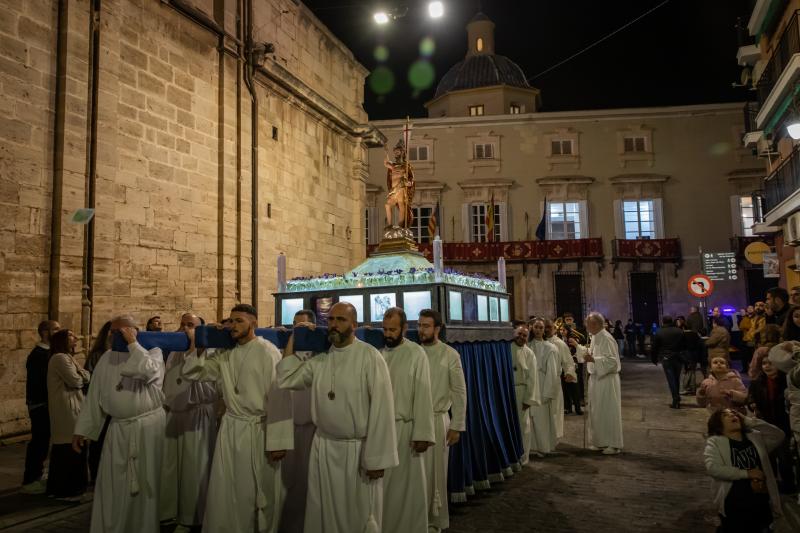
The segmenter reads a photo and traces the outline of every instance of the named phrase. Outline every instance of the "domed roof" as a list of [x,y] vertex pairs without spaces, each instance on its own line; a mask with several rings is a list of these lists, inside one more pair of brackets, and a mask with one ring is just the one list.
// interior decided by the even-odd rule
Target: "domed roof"
[[521,67],[506,57],[494,54],[486,54],[482,55],[470,55],[452,67],[443,77],[437,87],[434,98],[437,98],[449,92],[453,91],[500,85],[506,85],[523,88],[531,88]]

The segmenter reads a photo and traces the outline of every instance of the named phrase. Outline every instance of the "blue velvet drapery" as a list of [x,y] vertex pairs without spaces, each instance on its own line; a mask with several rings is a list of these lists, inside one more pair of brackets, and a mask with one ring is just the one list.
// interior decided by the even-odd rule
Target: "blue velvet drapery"
[[448,485],[451,501],[462,502],[476,489],[489,488],[491,481],[500,481],[518,468],[523,451],[519,422],[516,413],[512,357],[509,343],[505,341],[488,342],[456,343],[450,344],[460,353],[464,371],[468,397],[467,412],[467,430],[462,436],[459,444],[450,449]]

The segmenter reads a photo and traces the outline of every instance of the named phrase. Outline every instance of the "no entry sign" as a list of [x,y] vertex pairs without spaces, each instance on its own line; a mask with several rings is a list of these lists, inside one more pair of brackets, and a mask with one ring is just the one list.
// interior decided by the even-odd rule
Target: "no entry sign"
[[713,282],[709,276],[702,274],[692,276],[689,280],[687,287],[690,295],[699,298],[707,298],[713,291],[714,286]]

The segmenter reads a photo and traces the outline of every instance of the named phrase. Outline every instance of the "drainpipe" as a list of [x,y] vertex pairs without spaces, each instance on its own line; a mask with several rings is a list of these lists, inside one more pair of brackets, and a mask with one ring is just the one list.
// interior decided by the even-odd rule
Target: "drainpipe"
[[245,83],[250,93],[251,101],[251,259],[251,305],[258,307],[259,284],[258,286],[259,265],[258,244],[259,239],[258,226],[259,219],[258,204],[258,99],[253,76],[255,68],[252,55],[254,46],[253,35],[253,0],[246,0],[247,6],[245,13],[245,57],[246,61],[244,76]]
[[[87,145],[86,206],[91,209],[95,209],[96,201],[97,142],[99,86],[100,30],[101,0],[93,0],[90,27],[90,79],[89,108],[89,133]],[[83,275],[81,319],[81,335],[88,341],[92,331],[92,311],[95,237],[95,216],[85,225],[84,234]]]
[[51,217],[49,271],[49,285],[48,314],[49,318],[54,320],[58,319],[59,308],[61,236],[62,216],[64,137],[65,115],[66,77],[68,22],[68,5],[67,0],[59,0],[57,17],[56,80],[54,110],[55,114],[54,123],[53,178],[51,201]]
[[239,59],[237,63],[236,92],[236,205],[237,212],[236,221],[236,277],[235,302],[240,303],[242,296],[242,220],[241,216],[242,198],[242,159],[241,155],[242,135],[242,113],[241,102],[243,67],[243,48],[241,43],[242,15],[242,0],[237,0],[236,36],[238,41],[237,48]]

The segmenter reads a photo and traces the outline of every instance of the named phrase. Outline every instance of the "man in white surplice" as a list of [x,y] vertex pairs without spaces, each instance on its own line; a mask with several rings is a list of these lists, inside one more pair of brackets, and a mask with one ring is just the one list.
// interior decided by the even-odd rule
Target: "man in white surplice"
[[593,312],[586,318],[586,327],[591,336],[590,349],[578,345],[576,355],[587,363],[587,370],[589,374],[588,400],[588,422],[590,449],[597,450],[602,449],[605,455],[614,455],[620,453],[623,446],[623,437],[621,407],[621,391],[620,378],[621,364],[616,340],[605,328],[605,318],[599,313]]
[[[450,447],[459,442],[461,432],[466,430],[467,391],[460,355],[456,350],[439,339],[443,323],[440,312],[430,309],[424,309],[419,313],[418,328],[420,342],[428,357],[430,372],[436,442],[432,449],[426,453],[425,460],[428,482],[429,516],[429,532],[436,533],[449,527],[449,518],[447,480]],[[452,420],[447,412],[452,409]]]
[[542,457],[555,451],[558,439],[557,434],[557,399],[562,394],[560,377],[561,371],[560,359],[556,347],[544,339],[545,327],[544,318],[535,318],[530,324],[534,339],[528,345],[535,353],[539,377],[540,405],[534,405],[529,409],[533,425],[531,444],[531,454],[537,457]]
[[314,436],[309,462],[308,488],[304,531],[316,533],[359,533],[366,531],[377,533],[381,531],[383,503],[383,478],[385,470],[398,464],[392,391],[387,364],[377,349],[355,338],[357,320],[356,309],[350,303],[340,302],[331,307],[328,318],[328,338],[332,344],[330,351],[305,360],[294,355],[294,333],[290,338],[278,368],[280,387],[296,390],[312,388],[311,414],[317,430]]
[[[286,491],[286,497],[282,513],[280,528],[280,533],[303,533],[307,493],[308,487],[309,457],[316,427],[313,422],[311,412],[311,391],[307,389],[291,391],[294,426],[294,449],[288,452],[282,463],[282,476]],[[316,327],[316,315],[312,310],[304,309],[296,312],[293,318],[293,327]],[[315,355],[311,352],[300,352],[295,350],[295,355],[305,361]]]
[[159,518],[159,493],[165,421],[162,386],[164,371],[163,355],[159,347],[147,351],[136,341],[137,333],[136,324],[131,316],[122,316],[112,319],[111,331],[122,336],[128,345],[128,352],[108,350],[99,361],[92,375],[92,383],[75,426],[72,448],[79,453],[88,438],[97,441],[107,416],[111,417],[105,440],[95,488],[90,533],[156,533],[160,531]]
[[388,366],[393,390],[399,466],[387,471],[384,480],[384,512],[383,533],[427,533],[429,500],[425,464],[426,450],[435,444],[434,422],[428,357],[419,345],[404,338],[408,328],[406,314],[401,308],[393,307],[384,312],[383,327],[385,346],[382,352]]
[[517,412],[519,420],[523,446],[523,455],[520,459],[520,463],[524,465],[528,463],[532,442],[532,422],[530,412],[531,406],[541,405],[538,370],[536,355],[527,345],[529,330],[525,321],[514,321],[512,325],[515,329],[514,336],[511,346]]
[[[216,409],[219,396],[215,382],[189,380],[181,375],[187,352],[172,351],[167,358],[163,389],[165,397],[164,404],[167,415],[163,465],[161,477],[161,520],[177,520],[177,526],[174,533],[188,532],[191,527],[202,524],[204,514],[212,456],[217,436],[218,423]],[[179,330],[192,338],[195,328],[201,325],[201,318],[192,312],[181,315]],[[207,357],[212,350],[207,350]]]
[[[560,368],[563,380],[569,384],[577,384],[577,380],[576,365],[568,345],[556,335],[556,329],[553,321],[548,318],[545,322],[545,336],[546,340],[555,346],[559,355]],[[562,394],[557,396],[556,401],[556,438],[562,438],[564,434],[564,404],[563,385],[562,388]],[[580,404],[577,404],[576,414],[581,415]]]
[[216,382],[227,407],[219,431],[211,469],[203,531],[211,533],[271,533],[277,531],[284,493],[280,470],[280,461],[293,446],[293,426],[290,395],[277,387],[275,367],[280,359],[280,352],[273,344],[255,335],[257,324],[257,311],[252,305],[239,304],[232,308],[230,334],[236,344],[232,349],[218,350],[212,358],[194,349],[194,336],[190,335],[191,345],[183,367],[183,377],[194,380]]

